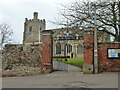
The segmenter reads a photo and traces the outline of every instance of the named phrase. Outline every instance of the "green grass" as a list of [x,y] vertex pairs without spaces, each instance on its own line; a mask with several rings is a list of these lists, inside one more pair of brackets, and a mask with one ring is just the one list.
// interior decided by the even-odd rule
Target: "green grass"
[[61,62],[69,64],[80,67],[82,68],[83,66],[83,58],[67,58],[67,61],[64,60],[66,59],[62,59],[58,58],[60,59],[56,58],[53,58],[54,61],[61,61]]

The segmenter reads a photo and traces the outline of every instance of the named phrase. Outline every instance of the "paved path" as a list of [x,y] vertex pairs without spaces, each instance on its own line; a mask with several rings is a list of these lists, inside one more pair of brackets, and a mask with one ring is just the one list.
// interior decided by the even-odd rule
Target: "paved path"
[[92,74],[82,74],[82,72],[74,72],[70,71],[72,72],[61,71],[57,71],[49,74],[37,75],[32,76],[16,77],[4,77],[2,82],[3,88],[118,88],[118,73],[114,72],[110,73]]
[[66,64],[61,62],[55,61],[53,61],[53,67],[55,70],[68,71],[76,71],[80,72],[81,70],[81,68],[73,66],[73,65]]

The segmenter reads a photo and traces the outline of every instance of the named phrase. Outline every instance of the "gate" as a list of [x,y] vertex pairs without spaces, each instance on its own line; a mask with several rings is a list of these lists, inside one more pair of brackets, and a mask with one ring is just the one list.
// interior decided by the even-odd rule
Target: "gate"
[[60,57],[53,57],[54,61],[53,59],[53,70],[64,71],[68,71],[68,69],[67,58],[71,58],[69,56],[67,57],[62,57],[58,56]]

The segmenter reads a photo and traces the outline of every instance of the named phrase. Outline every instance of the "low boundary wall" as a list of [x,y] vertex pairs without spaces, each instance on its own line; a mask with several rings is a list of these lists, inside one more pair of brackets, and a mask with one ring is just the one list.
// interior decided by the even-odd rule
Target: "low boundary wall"
[[31,44],[27,46],[25,50],[24,49],[22,43],[21,45],[15,44],[8,44],[6,45],[4,50],[2,54],[2,67],[3,71],[2,76],[20,76],[36,74],[46,73],[50,73],[52,70],[52,58],[53,54],[51,53],[53,53],[52,49],[53,45],[52,40],[52,35],[51,37],[52,32],[50,31],[45,31],[40,35],[42,35],[41,38],[41,42],[36,44]]
[[[108,58],[108,48],[120,48],[120,43],[112,43],[108,42],[110,43],[98,43],[98,49],[97,47],[98,53],[98,72],[113,72],[118,71],[116,72],[120,71],[120,58],[115,58],[117,59],[113,58]],[[83,69],[83,73],[94,73],[94,31],[92,30],[86,30],[84,33],[84,62]]]

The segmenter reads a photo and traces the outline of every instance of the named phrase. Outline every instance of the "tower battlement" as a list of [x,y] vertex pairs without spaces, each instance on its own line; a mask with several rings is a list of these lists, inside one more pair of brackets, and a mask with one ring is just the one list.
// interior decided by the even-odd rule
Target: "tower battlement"
[[38,16],[38,12],[34,12],[33,15],[33,19],[31,19],[25,18],[24,29],[23,42],[24,46],[26,43],[26,45],[31,43],[31,44],[40,42],[41,35],[41,31],[45,30],[46,28],[46,23],[45,19],[39,19]]

